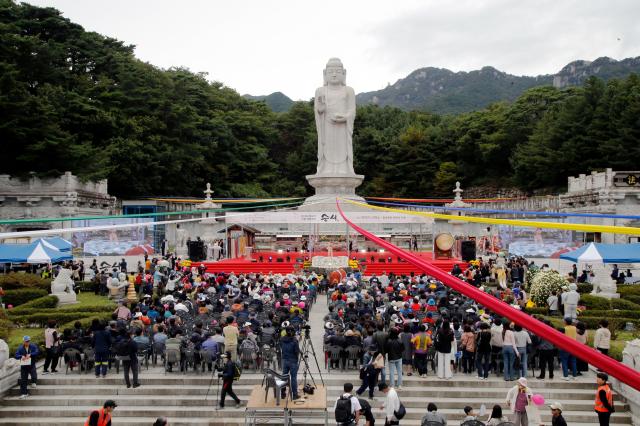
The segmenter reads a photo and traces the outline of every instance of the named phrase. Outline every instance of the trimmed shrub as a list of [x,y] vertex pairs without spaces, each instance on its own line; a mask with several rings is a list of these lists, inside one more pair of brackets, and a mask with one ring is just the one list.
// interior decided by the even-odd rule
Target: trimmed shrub
[[627,300],[640,305],[640,295],[624,295],[622,300]]
[[11,290],[22,289],[27,287],[34,288],[39,288],[50,291],[51,280],[42,278],[38,275],[34,274],[20,273],[13,272],[8,274],[0,275],[0,286],[5,290]]
[[[69,322],[74,322],[90,316],[94,316],[96,313],[88,313],[84,314],[75,312],[71,312],[71,313],[58,310],[52,310],[49,312],[41,312],[28,315],[20,315],[12,316],[11,319],[18,324],[30,326],[35,325],[39,327],[43,327],[47,324],[49,320],[54,320],[59,324],[63,324]],[[110,314],[104,313],[110,318]]]
[[611,307],[609,299],[597,296],[589,295],[581,295],[579,304],[584,305],[587,309],[600,310],[607,310]]
[[578,283],[577,285],[577,289],[578,293],[583,294],[588,294],[592,292],[593,290],[593,284],[585,283]]
[[[609,327],[613,334],[615,325],[615,331],[624,329],[627,322],[631,322],[638,328],[640,325],[640,320],[635,318],[612,317],[612,320],[609,321]],[[586,325],[588,329],[595,330],[600,326],[598,324],[603,317],[579,317],[578,320]]]
[[622,298],[628,295],[640,296],[640,285],[617,285],[617,292],[621,294]]
[[542,307],[535,307],[531,308],[525,308],[525,312],[531,315],[545,315],[549,312],[548,308]]
[[5,319],[0,319],[0,339],[5,340],[5,341],[8,339],[9,335],[9,330],[12,326],[12,322]]
[[631,301],[622,299],[612,299],[610,301],[611,307],[612,309],[629,310],[640,310],[640,305],[637,304]]
[[95,288],[97,284],[91,281],[77,281],[79,282],[75,282],[76,290],[76,291],[87,292],[94,292]]
[[[105,312],[111,314],[115,309],[115,307],[101,306],[80,306],[61,309],[60,312],[65,313],[101,313]],[[25,308],[21,307],[8,311],[14,315],[21,315],[21,316],[47,312],[51,309],[29,308]]]
[[8,311],[11,316],[18,315],[33,309],[37,309],[40,313],[44,309],[48,309],[55,308],[58,303],[58,298],[55,296],[46,296],[30,301]]
[[28,302],[48,295],[48,292],[45,290],[37,288],[21,288],[23,289],[9,290],[5,290],[5,295],[2,299],[5,304],[5,306],[9,305],[13,305],[15,307],[22,305]]
[[600,319],[613,318],[629,318],[640,319],[640,311],[636,310],[590,310],[588,309],[579,315],[578,319],[585,317],[591,317]]
[[91,326],[91,324],[94,319],[98,319],[107,322],[111,319],[111,313],[101,313],[85,317],[84,318],[75,320],[59,325],[59,330],[63,330],[67,328],[73,328],[76,321],[80,322],[83,328],[87,328]]

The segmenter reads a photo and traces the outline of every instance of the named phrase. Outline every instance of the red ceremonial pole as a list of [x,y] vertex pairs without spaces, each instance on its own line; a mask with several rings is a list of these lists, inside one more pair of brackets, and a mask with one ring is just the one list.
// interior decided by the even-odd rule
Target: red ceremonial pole
[[637,390],[640,390],[640,373],[629,367],[607,356],[588,346],[568,337],[529,315],[490,295],[479,290],[429,264],[413,254],[402,249],[378,237],[355,224],[349,220],[341,209],[339,201],[336,199],[337,208],[346,223],[365,237],[423,270],[431,276],[446,284],[454,290],[472,299],[502,316],[518,324],[561,349],[570,353],[582,359]]

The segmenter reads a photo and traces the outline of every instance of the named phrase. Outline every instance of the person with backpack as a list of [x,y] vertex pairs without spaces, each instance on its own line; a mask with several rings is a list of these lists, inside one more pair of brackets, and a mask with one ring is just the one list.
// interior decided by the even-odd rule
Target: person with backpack
[[230,351],[226,351],[222,356],[223,362],[225,362],[224,366],[221,369],[222,372],[217,376],[223,380],[219,406],[220,409],[224,409],[226,396],[229,395],[235,402],[237,407],[241,407],[242,402],[234,392],[232,387],[233,381],[238,379],[240,375],[240,371],[239,368],[232,358],[232,354]]
[[353,387],[353,383],[345,383],[343,386],[344,393],[337,399],[334,408],[335,418],[337,426],[355,426],[358,424],[362,407],[358,398],[352,395]]
[[129,375],[130,371],[131,371],[133,378],[133,388],[136,388],[140,386],[138,379],[139,366],[137,356],[137,345],[130,334],[125,330],[122,330],[120,338],[114,346],[116,354],[123,363],[124,377],[127,388],[131,388],[132,386]]
[[401,403],[396,391],[394,388],[390,387],[385,383],[380,383],[378,389],[385,394],[385,401],[380,409],[385,412],[385,426],[400,425],[399,421],[403,418],[406,413],[406,411]]

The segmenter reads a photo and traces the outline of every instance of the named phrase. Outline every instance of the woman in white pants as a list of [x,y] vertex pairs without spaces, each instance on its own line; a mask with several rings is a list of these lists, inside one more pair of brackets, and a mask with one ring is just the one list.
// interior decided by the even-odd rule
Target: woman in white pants
[[441,379],[451,379],[452,377],[451,365],[453,345],[455,341],[453,330],[451,329],[449,321],[446,319],[436,333],[435,342],[435,348],[437,352],[437,376]]

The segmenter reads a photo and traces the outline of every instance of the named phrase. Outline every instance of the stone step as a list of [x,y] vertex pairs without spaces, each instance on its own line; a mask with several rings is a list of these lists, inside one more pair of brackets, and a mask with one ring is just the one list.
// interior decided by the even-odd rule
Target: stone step
[[[193,385],[178,388],[159,385],[143,385],[136,389],[127,389],[123,384],[103,385],[86,385],[82,387],[83,395],[93,395],[101,397],[106,397],[118,395],[124,397],[134,396],[151,398],[168,396],[175,397],[205,396],[208,389],[210,397],[217,392],[215,385],[211,387],[207,385]],[[432,400],[440,400],[448,398],[456,398],[466,400],[471,395],[479,394],[477,387],[457,387],[447,388],[424,386],[403,387],[399,392],[401,397],[407,396],[425,398]],[[582,401],[593,402],[594,393],[593,389],[573,389],[569,392],[565,389],[546,389],[534,391],[543,395],[547,401],[559,400],[564,402],[569,401],[575,402]],[[78,395],[78,385],[38,385],[37,389],[29,389],[30,394],[36,396],[61,396]],[[482,394],[485,398],[502,400],[506,395],[507,389],[500,389],[491,388],[482,390]],[[248,396],[253,388],[254,384],[235,384],[234,389],[239,396]],[[334,401],[342,392],[342,386],[334,385],[327,387],[327,400]],[[17,387],[11,390],[8,396],[13,397],[1,402],[6,405],[12,403],[13,399],[21,394]],[[620,401],[618,396],[614,395],[615,400]],[[377,390],[374,395],[381,396]]]
[[[117,407],[117,417],[144,417],[153,418],[161,416],[177,417],[187,419],[202,417],[218,418],[222,414],[229,418],[241,418],[243,422],[246,415],[245,408],[226,408],[222,410],[218,410],[212,405],[192,407],[178,407],[172,410],[165,407],[139,405]],[[50,423],[59,424],[56,417],[74,417],[82,420],[96,407],[92,406],[79,406],[75,407],[57,406],[53,411],[50,406],[30,406],[28,410],[18,406],[0,408],[0,419],[17,419],[27,417],[47,418]],[[593,411],[564,411],[563,415],[569,424],[580,423],[597,423],[597,417]],[[461,408],[457,409],[438,409],[446,418],[458,422],[466,416]],[[425,413],[425,408],[407,408],[406,420],[419,420]],[[631,420],[629,416],[614,414],[611,419],[612,424],[630,424]],[[550,422],[550,413],[542,412],[542,422]],[[376,418],[382,418],[382,411],[376,409]],[[329,410],[330,417],[333,412]]]
[[[176,417],[168,417],[168,423],[172,426],[189,426],[193,425],[200,426],[245,426],[244,419],[222,417],[218,416],[214,418],[206,417],[194,417],[187,419]],[[0,425],[18,425],[41,426],[51,426],[51,419],[47,419],[32,417],[26,417],[17,419],[4,419],[0,418]],[[151,424],[155,421],[156,417],[125,417],[117,415],[113,418],[113,423],[119,426],[147,426]],[[56,426],[76,426],[84,423],[85,418],[65,417],[56,417],[55,421]],[[309,418],[302,421],[294,421],[294,425],[320,425],[324,426],[324,422],[314,418]],[[403,419],[402,426],[420,426],[420,420],[418,419]],[[570,426],[593,426],[599,424],[596,422],[572,422]],[[270,423],[261,420],[259,424],[272,424],[282,425],[282,421],[275,420]],[[448,421],[448,426],[459,426],[460,421]],[[384,424],[384,420],[381,416],[377,418],[376,424]],[[334,424],[332,414],[329,413],[329,425]]]
[[[412,376],[403,378],[403,387],[409,387],[413,385],[448,388],[457,387],[466,387],[499,388],[507,390],[515,385],[515,382],[506,382],[499,378],[490,378],[486,380],[481,380],[465,377],[455,378],[451,380],[443,380],[433,376],[423,378]],[[140,375],[140,383],[152,385],[206,385],[212,382],[210,374],[192,375],[154,373]],[[65,384],[81,385],[104,384],[116,385],[125,383],[121,375],[109,375],[105,378],[96,379],[93,375],[77,375],[46,375],[38,378],[38,384],[46,385]],[[595,381],[590,378],[580,378],[576,380],[566,381],[557,378],[544,380],[530,379],[529,384],[534,390],[551,388],[556,389],[569,389],[590,387],[595,390]],[[350,382],[357,386],[361,382],[355,373],[351,374],[329,374],[323,373],[323,380],[327,386],[336,385],[340,386],[346,382]],[[262,374],[243,374],[239,382],[245,384],[260,384],[263,378]],[[317,384],[321,383],[320,377],[315,373],[313,377]],[[303,378],[299,376],[297,381],[301,382]],[[213,377],[214,385],[217,379]]]
[[[83,395],[77,395],[73,398],[63,395],[33,395],[23,400],[17,397],[9,398],[3,401],[4,406],[17,406],[24,407],[41,406],[59,407],[90,406],[100,406],[104,400],[113,397],[112,393],[101,396],[91,393]],[[160,394],[150,395],[131,394],[117,398],[119,407],[127,407],[144,405],[152,401],[158,405],[169,408],[178,406],[185,407],[205,406],[215,404],[216,395],[211,393],[205,401],[205,394],[188,396],[171,394],[167,395]],[[504,398],[476,397],[466,397],[463,403],[478,408],[484,403],[488,410],[494,405],[504,405]],[[567,402],[563,399],[563,406],[566,411],[590,411],[593,407],[593,400],[583,400]],[[439,396],[435,398],[439,409],[461,409],[461,399],[457,397],[448,398]],[[426,410],[426,402],[424,397],[406,396],[401,395],[403,404],[408,408],[414,408]],[[383,406],[384,396],[377,396],[370,402],[373,407]],[[619,403],[615,406],[620,412],[628,409],[625,404]],[[332,407],[337,396],[327,399],[327,406]],[[248,395],[238,394],[239,398],[246,400]]]

